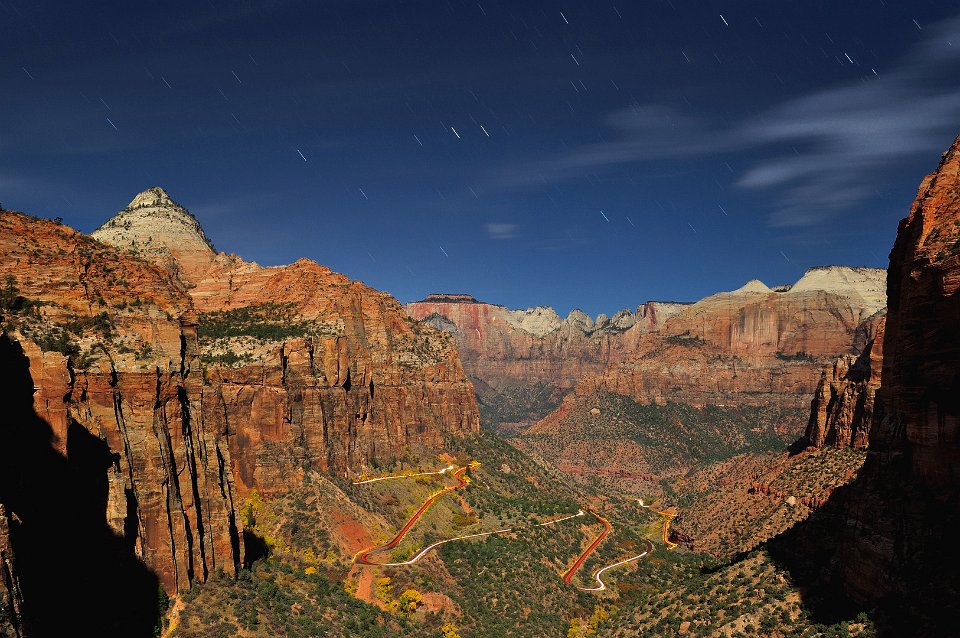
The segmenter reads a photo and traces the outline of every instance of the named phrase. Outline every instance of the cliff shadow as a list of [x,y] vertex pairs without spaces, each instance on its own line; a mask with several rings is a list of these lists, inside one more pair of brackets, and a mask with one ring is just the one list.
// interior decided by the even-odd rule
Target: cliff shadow
[[856,603],[845,592],[839,569],[837,551],[845,520],[845,505],[851,486],[847,485],[834,490],[828,502],[805,519],[767,542],[767,548],[774,562],[789,572],[793,584],[799,589],[804,607],[813,623],[830,624],[852,619],[861,612],[868,611],[867,607]]
[[[773,560],[788,572],[800,592],[803,605],[813,622],[827,624],[853,619],[863,611],[874,621],[878,637],[939,636],[957,635],[957,620],[960,616],[960,571],[960,547],[956,542],[956,530],[960,524],[957,504],[941,502],[930,498],[914,486],[881,479],[868,458],[868,464],[852,482],[835,490],[826,504],[808,518],[768,542],[767,547]],[[923,512],[923,519],[937,521],[934,532],[911,526],[903,520],[905,511]],[[870,570],[871,557],[891,555],[886,571]],[[861,593],[857,598],[850,595],[853,580]]]
[[53,429],[33,408],[34,382],[29,371],[29,361],[19,344],[0,334],[0,459],[0,500],[6,505],[11,521],[11,537],[24,603],[24,622],[32,637],[73,635],[87,632],[100,636],[153,637],[160,617],[158,606],[159,579],[137,558],[130,543],[112,532],[106,521],[109,467],[119,459],[105,443],[74,421],[68,427],[66,458],[53,447]]

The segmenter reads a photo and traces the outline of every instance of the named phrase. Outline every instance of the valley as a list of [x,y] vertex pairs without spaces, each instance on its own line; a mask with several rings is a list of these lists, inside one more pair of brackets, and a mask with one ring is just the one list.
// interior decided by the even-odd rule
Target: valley
[[[576,310],[563,319],[547,307],[513,311],[463,295],[435,295],[408,305],[306,259],[267,268],[215,250],[195,218],[161,188],[149,188],[89,237],[54,221],[0,212],[3,397],[13,424],[3,430],[0,483],[1,635],[26,638],[66,631],[76,614],[97,609],[109,635],[216,636],[519,636],[884,636],[906,631],[887,603],[902,595],[921,633],[937,626],[954,599],[953,583],[929,544],[948,533],[952,509],[938,522],[912,507],[937,508],[954,497],[953,454],[957,236],[959,140],[922,189],[895,248],[891,271],[833,266],[809,269],[795,284],[769,288],[758,281],[690,304],[655,302],[594,319]],[[78,554],[86,557],[60,580],[45,577]],[[900,573],[889,565],[917,563]],[[69,613],[53,613],[62,599]],[[58,537],[69,524],[74,538]]]

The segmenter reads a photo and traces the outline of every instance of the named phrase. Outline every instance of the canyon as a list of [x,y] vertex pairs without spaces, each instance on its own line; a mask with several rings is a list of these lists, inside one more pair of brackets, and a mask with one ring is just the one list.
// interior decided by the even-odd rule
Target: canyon
[[[524,498],[512,504],[523,517],[540,486],[563,474],[565,496],[646,497],[684,504],[671,539],[724,560],[760,548],[791,574],[814,610],[839,600],[834,588],[865,608],[899,604],[910,620],[879,619],[903,635],[942,631],[960,596],[952,566],[960,562],[951,534],[959,522],[960,402],[960,138],[921,185],[917,199],[898,231],[888,270],[835,266],[811,268],[794,284],[770,288],[759,281],[690,304],[655,302],[594,319],[577,310],[562,318],[550,307],[512,310],[460,294],[434,295],[406,305],[307,259],[268,268],[216,250],[194,217],[159,187],[146,190],[89,237],[57,222],[0,211],[0,391],[9,421],[0,441],[0,636],[66,633],[77,615],[95,613],[109,633],[148,634],[158,589],[173,595],[222,573],[234,575],[258,553],[247,504],[294,506],[304,491],[319,490],[362,519],[372,497],[349,492],[350,479],[383,466],[418,467],[442,449],[481,451],[498,464],[477,473],[489,486],[507,480]],[[509,452],[480,437],[480,421],[510,435]],[[478,520],[490,494],[472,500],[456,521]],[[389,504],[402,519],[403,501],[393,495]],[[288,510],[277,529],[302,515]],[[432,569],[458,569],[436,557]]]
[[642,334],[659,329],[666,320],[684,308],[684,304],[665,302],[647,302],[633,311],[624,309],[609,317],[602,314],[593,319],[580,310],[573,310],[563,319],[550,307],[538,307],[525,310],[510,310],[503,306],[480,302],[469,295],[433,294],[421,301],[406,304],[406,310],[414,319],[454,335],[465,370],[474,384],[482,410],[491,426],[519,427],[535,422],[552,410],[583,376],[602,372],[609,364],[622,360],[636,345]]
[[[818,384],[822,366],[831,359],[860,351],[873,317],[885,307],[884,270],[831,266],[810,269],[794,284],[772,289],[755,280],[732,292],[719,293],[692,304],[647,302],[632,312],[624,309],[609,318],[602,314],[594,321],[577,309],[562,320],[552,308],[540,307],[521,311],[479,302],[468,295],[433,295],[405,306],[412,317],[455,336],[465,369],[473,381],[492,426],[524,427],[544,418],[553,423],[559,413],[550,414],[573,389],[580,397],[603,391],[629,396],[643,404],[682,403],[698,407],[709,405],[759,406],[771,403],[804,411]],[[532,397],[540,400],[535,409],[529,409]],[[527,406],[527,411],[509,409],[516,404]],[[801,434],[800,421],[791,426]]]

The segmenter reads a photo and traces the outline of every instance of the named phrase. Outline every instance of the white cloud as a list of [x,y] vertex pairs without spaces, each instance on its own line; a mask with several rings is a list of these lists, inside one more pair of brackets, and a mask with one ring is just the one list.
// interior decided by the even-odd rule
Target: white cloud
[[493,239],[500,240],[512,239],[517,237],[519,233],[519,228],[517,224],[503,223],[489,223],[484,225],[488,236]]
[[812,224],[865,200],[874,190],[879,171],[896,167],[899,162],[941,151],[960,130],[960,16],[926,28],[926,38],[886,70],[865,70],[867,77],[788,101],[751,119],[726,126],[716,126],[706,118],[687,117],[659,104],[638,105],[610,113],[604,121],[611,128],[613,141],[582,146],[565,155],[512,171],[501,179],[501,185],[516,186],[555,181],[612,166],[674,158],[753,151],[763,157],[747,167],[736,183],[741,188],[770,191],[773,205],[768,222],[775,226],[800,226]]

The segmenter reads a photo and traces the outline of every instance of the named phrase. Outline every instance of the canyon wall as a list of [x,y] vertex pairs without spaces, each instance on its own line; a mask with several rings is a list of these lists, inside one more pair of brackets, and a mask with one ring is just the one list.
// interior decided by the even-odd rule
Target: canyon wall
[[[479,302],[468,295],[434,295],[405,307],[412,317],[455,336],[465,368],[474,382],[482,406],[495,426],[514,419],[524,426],[548,415],[574,386],[581,397],[605,391],[628,396],[643,404],[683,403],[694,406],[759,406],[771,404],[806,411],[826,362],[858,351],[857,340],[867,329],[871,317],[885,307],[884,270],[830,266],[809,269],[797,283],[772,289],[755,279],[736,291],[713,295],[693,304],[648,302],[634,312],[622,311],[610,318],[602,315],[594,321],[578,310],[562,320],[551,308],[535,308],[522,311]],[[523,401],[540,409],[525,411],[510,408]],[[799,419],[792,426],[800,435],[803,423]]]
[[3,283],[4,332],[0,346],[3,380],[0,384],[8,423],[0,443],[0,497],[12,519],[11,534],[25,607],[35,632],[46,635],[67,621],[62,610],[87,605],[97,611],[113,596],[104,625],[131,631],[148,623],[155,614],[157,586],[174,591],[220,567],[233,572],[243,548],[234,521],[234,492],[225,432],[211,430],[201,417],[201,383],[196,340],[196,322],[189,299],[157,268],[122,254],[64,226],[5,211],[0,216],[0,279]]
[[909,216],[901,222],[890,258],[887,319],[883,339],[883,363],[865,466],[847,501],[845,530],[841,545],[840,561],[845,587],[855,598],[874,603],[887,597],[905,610],[912,634],[929,635],[956,627],[960,586],[955,570],[960,561],[955,535],[960,519],[960,285],[960,137],[942,159],[938,169],[923,180]]
[[[276,494],[299,484],[309,472],[360,473],[371,465],[441,449],[448,437],[478,431],[479,419],[473,389],[464,375],[452,337],[411,320],[396,300],[305,259],[284,267],[266,268],[214,251],[194,218],[157,188],[141,194],[97,236],[113,247],[59,224],[8,211],[0,211],[0,359],[2,400],[9,425],[0,431],[0,544],[10,577],[2,580],[0,607],[12,617],[22,595],[27,624],[38,634],[65,632],[82,612],[106,617],[105,626],[123,634],[153,630],[158,587],[174,593],[222,568],[232,573],[243,560],[244,544],[237,513],[248,489]],[[76,613],[54,613],[57,604]]]
[[92,234],[96,238],[159,265],[186,290],[199,316],[201,357],[207,360],[204,417],[228,433],[235,480],[241,493],[254,488],[266,493],[278,493],[300,483],[309,470],[346,475],[361,472],[370,465],[442,446],[446,437],[478,431],[479,419],[473,388],[464,374],[452,337],[411,320],[395,299],[304,258],[286,266],[262,267],[233,255],[215,252],[196,220],[160,188],[152,188],[138,195],[130,205]]
[[865,449],[868,445],[877,391],[880,387],[883,358],[884,329],[886,317],[883,313],[864,323],[864,344],[858,355],[843,355],[823,371],[812,401],[805,439],[809,447],[820,448],[825,445]]
[[665,320],[684,308],[684,304],[664,302],[647,302],[634,311],[623,310],[610,317],[599,315],[596,320],[576,309],[562,320],[552,308],[540,307],[513,311],[502,306],[480,302],[468,295],[429,295],[425,300],[405,305],[407,311],[414,319],[454,335],[465,370],[473,381],[483,407],[488,407],[487,417],[496,424],[514,421],[524,424],[536,421],[557,405],[564,394],[574,387],[582,376],[601,373],[611,363],[622,360],[634,347],[643,333],[658,330]]
[[627,395],[644,404],[685,403],[690,405],[757,406],[773,403],[785,407],[805,409],[817,385],[825,361],[854,351],[858,332],[864,330],[863,324],[884,306],[883,270],[833,266],[810,269],[797,283],[774,290],[755,280],[736,291],[709,296],[667,319],[658,332],[642,335],[624,360],[580,381],[577,392],[583,394],[604,391]]

